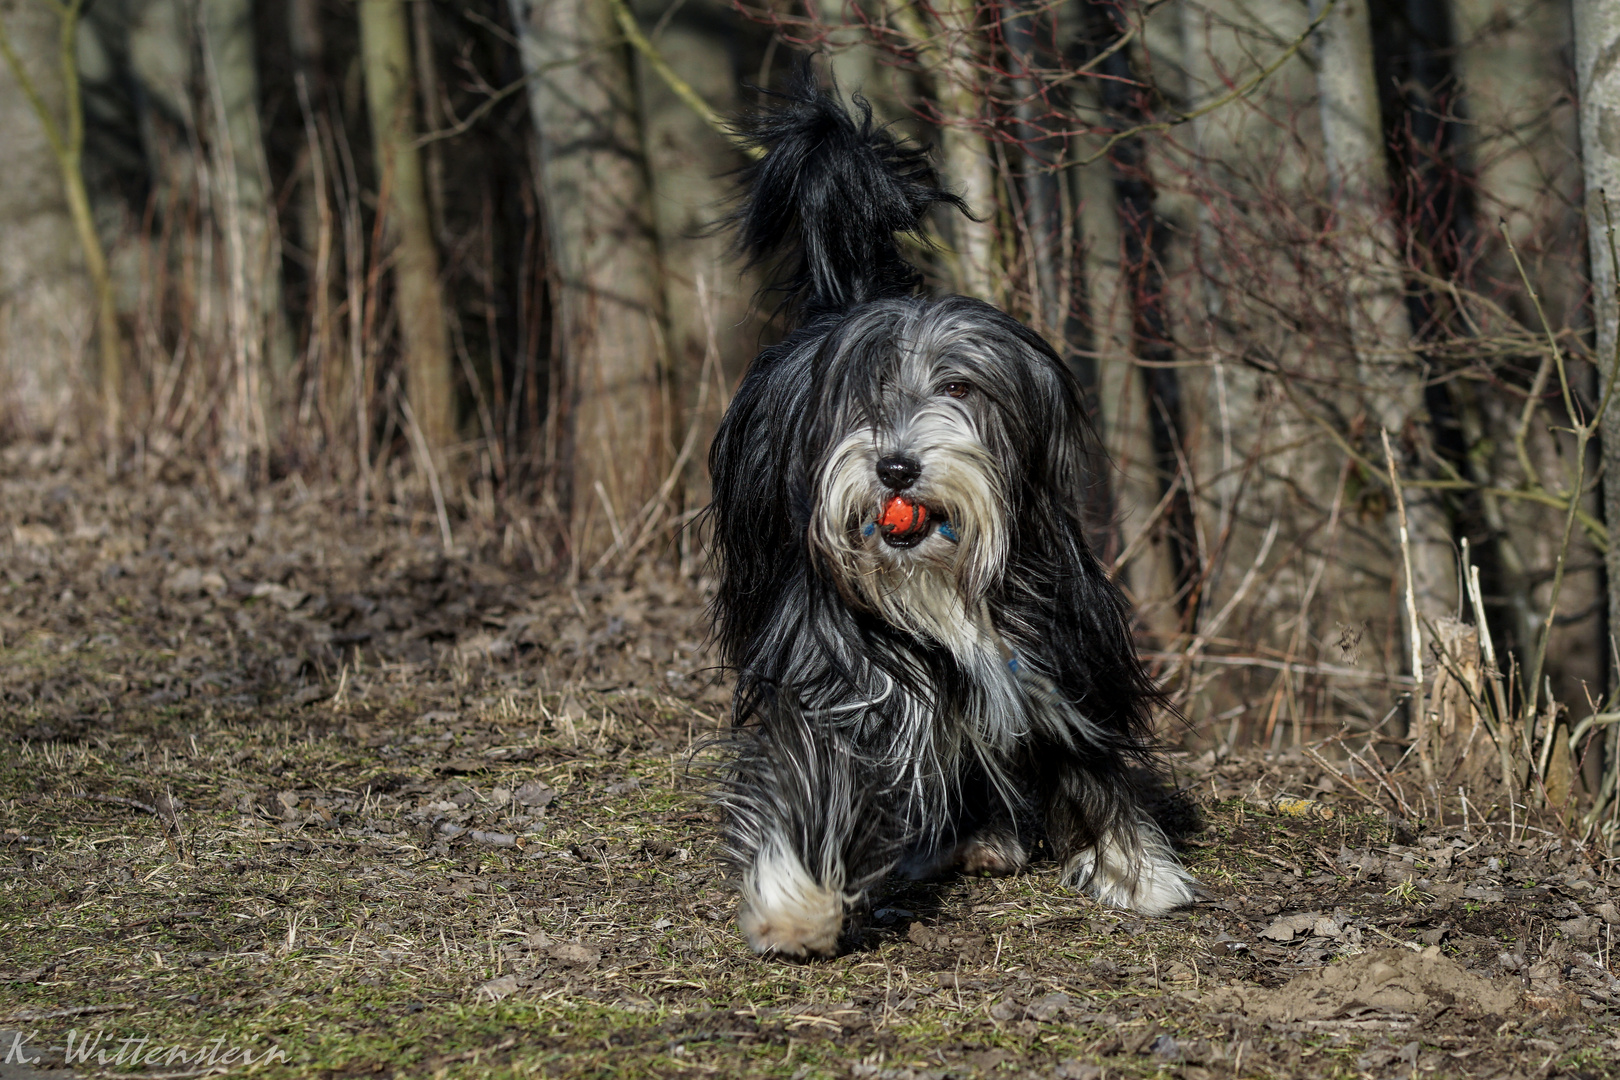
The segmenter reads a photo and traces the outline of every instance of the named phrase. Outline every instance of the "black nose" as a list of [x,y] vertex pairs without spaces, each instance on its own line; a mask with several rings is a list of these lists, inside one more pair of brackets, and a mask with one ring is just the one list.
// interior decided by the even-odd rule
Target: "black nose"
[[913,485],[921,473],[921,465],[913,459],[902,455],[891,455],[878,459],[875,470],[881,482],[887,487],[896,491],[903,490]]

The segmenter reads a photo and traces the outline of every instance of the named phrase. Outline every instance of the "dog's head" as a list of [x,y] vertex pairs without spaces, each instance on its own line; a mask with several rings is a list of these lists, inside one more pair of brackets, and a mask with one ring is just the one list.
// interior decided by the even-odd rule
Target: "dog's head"
[[1000,586],[1019,545],[1052,515],[1079,516],[1086,452],[1085,425],[1075,385],[1052,350],[1037,336],[1002,312],[977,301],[956,297],[937,301],[901,300],[873,303],[854,311],[820,342],[806,460],[813,472],[809,539],[848,601],[885,612],[897,590],[948,587],[971,610]]

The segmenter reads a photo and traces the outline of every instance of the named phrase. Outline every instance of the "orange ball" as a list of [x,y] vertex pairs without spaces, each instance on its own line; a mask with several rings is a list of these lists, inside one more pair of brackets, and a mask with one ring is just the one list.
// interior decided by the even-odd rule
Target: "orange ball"
[[929,517],[927,506],[901,496],[893,496],[885,503],[878,518],[878,525],[887,533],[903,537],[921,530],[927,526]]

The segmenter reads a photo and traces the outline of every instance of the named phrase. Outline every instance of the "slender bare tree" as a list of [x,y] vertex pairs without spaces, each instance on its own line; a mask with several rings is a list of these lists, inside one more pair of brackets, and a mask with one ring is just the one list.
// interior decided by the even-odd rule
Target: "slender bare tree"
[[669,458],[667,362],[662,280],[633,69],[608,4],[599,0],[512,0],[539,143],[538,182],[552,255],[553,286],[561,337],[552,404],[559,509],[567,518],[576,561],[627,539],[626,531],[655,497]]
[[899,69],[880,64],[880,54],[861,22],[856,0],[814,0],[813,7],[817,19],[827,28],[825,42],[828,70],[845,98],[857,93],[869,101],[880,118],[891,119],[904,114],[904,94],[898,91]]
[[1068,276],[1063,265],[1063,208],[1059,168],[1066,151],[1065,140],[1047,133],[1055,112],[1061,110],[1060,91],[1048,91],[1036,73],[1052,59],[1043,55],[1053,39],[1054,13],[1043,4],[1037,5],[1021,0],[1004,0],[1000,11],[1012,69],[1010,82],[1022,166],[1019,186],[1022,220],[1020,234],[1027,239],[1028,290],[1036,302],[1032,306],[1037,328],[1054,341],[1065,355],[1070,351],[1062,340],[1066,329]]
[[84,0],[63,3],[7,5],[0,13],[0,142],[7,154],[7,180],[0,188],[0,390],[28,414],[13,418],[29,426],[52,428],[60,418],[77,381],[72,376],[89,335],[85,311],[96,311],[100,350],[99,390],[104,431],[116,439],[123,405],[121,348],[105,253],[95,228],[81,166],[84,132],[75,57],[75,33]]
[[438,455],[454,438],[455,422],[448,328],[439,278],[439,266],[415,128],[412,86],[412,59],[404,0],[360,0],[359,9],[365,79],[388,231],[398,253],[394,267],[399,322],[407,370],[407,392],[412,414],[431,454]]
[[[1138,616],[1160,641],[1172,641],[1179,628],[1175,605],[1160,601],[1175,594],[1174,571],[1154,510],[1161,494],[1154,458],[1147,400],[1137,369],[1133,328],[1134,310],[1119,192],[1105,156],[1067,170],[1076,217],[1074,227],[1081,253],[1078,275],[1084,279],[1083,306],[1096,401],[1096,420],[1107,449],[1112,471],[1098,478],[1091,516],[1106,560],[1121,560],[1120,579],[1140,603]],[[1084,82],[1071,89],[1076,110],[1095,117],[1103,108],[1095,82]],[[1074,153],[1082,160],[1099,155],[1104,139],[1096,134],[1075,138]]]
[[[1386,429],[1397,446],[1405,444],[1403,472],[1422,467],[1421,449],[1428,437],[1424,397],[1424,373],[1412,348],[1412,330],[1404,299],[1404,271],[1390,213],[1390,192],[1367,0],[1312,0],[1313,15],[1333,4],[1317,30],[1317,88],[1331,203],[1338,220],[1349,335],[1372,438],[1366,444],[1373,459],[1380,460],[1376,432]],[[1415,596],[1419,618],[1431,622],[1455,613],[1458,592],[1450,523],[1437,496],[1415,488],[1407,494]]]
[[[1554,328],[1581,324],[1585,268],[1578,245],[1570,257],[1561,253],[1571,239],[1584,235],[1588,221],[1580,220],[1581,162],[1568,151],[1580,141],[1578,110],[1569,98],[1567,61],[1571,30],[1566,9],[1529,0],[1450,0],[1457,41],[1456,69],[1463,87],[1469,155],[1476,170],[1474,230],[1484,251],[1475,278],[1506,285],[1514,317],[1531,334],[1542,330],[1502,233],[1510,238]],[[1612,562],[1608,573],[1609,595],[1604,596],[1603,573],[1576,571],[1564,579],[1560,617],[1548,625],[1537,587],[1544,578],[1539,568],[1557,563],[1562,534],[1547,528],[1547,509],[1483,491],[1478,500],[1491,537],[1481,549],[1484,594],[1501,598],[1495,628],[1516,646],[1526,671],[1532,669],[1543,631],[1563,680],[1598,684],[1610,651],[1604,635],[1591,632],[1615,602]],[[1469,454],[1470,478],[1483,482],[1530,468],[1525,482],[1560,487],[1567,473],[1569,442],[1564,423],[1524,425],[1520,403],[1469,383],[1455,387],[1469,444],[1489,451]],[[1582,746],[1580,756],[1591,790],[1598,790],[1605,762],[1616,760],[1620,728],[1610,728],[1600,746]],[[1569,779],[1566,742],[1555,746],[1546,780],[1550,803],[1562,803],[1560,784]],[[1593,567],[1604,561],[1584,534],[1576,533],[1566,558],[1571,566]],[[1592,247],[1594,275],[1609,267],[1606,246]],[[1582,151],[1590,168],[1593,150]]]
[[307,338],[305,357],[307,385],[321,411],[329,439],[352,417],[352,373],[341,361],[340,331],[335,316],[337,292],[345,276],[338,268],[341,257],[331,183],[334,163],[329,160],[330,100],[322,65],[326,42],[319,0],[291,0],[286,9],[288,42],[293,64],[294,85],[304,130],[305,153],[299,157],[294,176],[294,202],[300,244],[313,258],[306,299]]
[[[663,280],[671,384],[670,432],[682,471],[662,488],[663,501],[645,511],[632,544],[646,536],[673,513],[687,513],[708,504],[705,451],[723,404],[723,390],[752,357],[757,336],[744,330],[756,305],[729,252],[730,237],[712,227],[723,209],[715,183],[744,161],[733,145],[693,109],[639,52],[634,58]],[[724,116],[736,113],[741,107],[727,44],[708,29],[712,19],[739,18],[719,0],[689,4],[668,20],[660,19],[669,8],[665,0],[636,5],[643,22],[657,34],[652,43],[677,77]]]
[[974,218],[952,215],[949,220],[954,242],[954,283],[956,291],[995,303],[1005,294],[1005,274],[997,244],[996,215],[999,204],[996,173],[987,142],[978,124],[987,100],[980,84],[979,50],[983,42],[977,26],[979,11],[977,0],[942,0],[933,7],[939,25],[928,25],[916,9],[897,4],[890,12],[897,26],[923,59],[923,68],[932,74],[934,96],[941,114],[941,170],[949,185],[965,200]]
[[1119,256],[1131,321],[1130,350],[1139,376],[1150,443],[1149,465],[1155,476],[1154,504],[1164,501],[1151,535],[1154,546],[1161,544],[1171,566],[1171,594],[1182,617],[1196,613],[1202,571],[1191,476],[1185,466],[1186,437],[1180,375],[1173,363],[1172,333],[1165,284],[1165,262],[1172,231],[1163,217],[1149,146],[1135,129],[1146,120],[1132,53],[1126,48],[1133,30],[1121,11],[1112,5],[1086,0],[1077,11],[1082,46],[1102,75],[1096,98],[1107,126],[1118,133],[1105,139],[1106,162],[1114,187],[1113,205],[1119,216]]
[[[1588,246],[1598,364],[1605,379],[1610,375],[1620,344],[1620,300],[1609,219],[1620,216],[1620,63],[1620,3],[1615,0],[1573,0],[1574,32],[1581,149],[1587,195]],[[1610,633],[1620,632],[1620,544],[1611,539],[1620,528],[1620,410],[1612,408],[1602,418],[1602,446],[1604,471],[1603,510],[1612,535],[1606,556]],[[1607,214],[1601,200],[1604,195],[1610,200]]]
[[260,401],[270,432],[279,430],[281,412],[292,400],[293,345],[282,302],[279,242],[259,121],[259,85],[256,68],[252,8],[250,0],[201,0],[196,13],[210,109],[210,142],[214,149],[214,203],[222,219],[233,279],[234,339],[244,361],[263,368],[254,381],[261,382]]

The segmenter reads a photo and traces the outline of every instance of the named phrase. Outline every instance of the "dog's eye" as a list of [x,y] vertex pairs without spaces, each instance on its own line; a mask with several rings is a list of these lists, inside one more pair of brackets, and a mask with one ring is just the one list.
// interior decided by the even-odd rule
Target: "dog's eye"
[[970,393],[972,389],[972,385],[964,381],[956,381],[945,384],[944,391],[953,398],[960,399],[967,397]]

